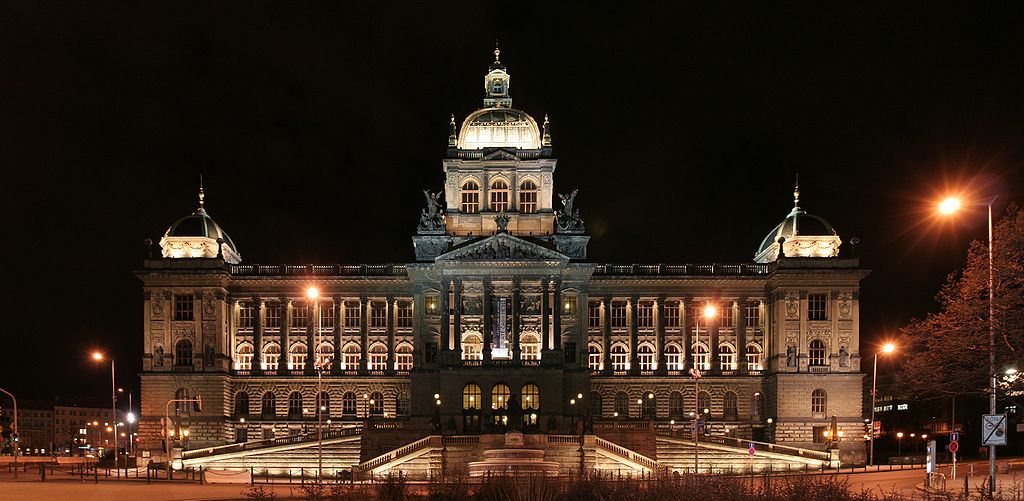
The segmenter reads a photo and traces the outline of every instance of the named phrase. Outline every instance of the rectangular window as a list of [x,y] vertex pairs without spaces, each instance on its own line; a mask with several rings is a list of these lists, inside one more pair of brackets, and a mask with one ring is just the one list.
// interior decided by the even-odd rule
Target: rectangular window
[[385,328],[387,323],[387,306],[385,302],[379,301],[373,301],[370,303],[371,315],[371,319],[370,328],[377,330],[381,330]]
[[827,312],[828,295],[823,293],[818,293],[814,294],[808,294],[808,320],[827,320],[828,318]]
[[241,329],[251,329],[253,326],[253,317],[254,309],[252,303],[244,302],[239,303],[239,322],[238,327]]
[[191,294],[174,294],[174,320],[181,321],[189,321],[194,320],[194,296]]
[[412,328],[413,324],[413,309],[411,301],[398,301],[396,304],[397,312],[396,310],[397,318],[396,326],[399,328]]
[[826,443],[827,441],[825,434],[828,428],[827,426],[815,426],[812,428],[813,438],[813,443],[820,444]]
[[611,302],[611,328],[625,328],[627,325],[627,314],[626,316],[627,308],[626,303],[622,301]]
[[762,328],[761,319],[761,305],[760,301],[751,301],[746,304],[745,315],[745,326],[749,328]]
[[291,328],[304,328],[308,326],[309,309],[308,305],[293,305],[292,309]]
[[268,328],[280,328],[281,326],[282,305],[279,303],[274,303],[272,304],[267,304],[266,309],[266,323]]
[[533,213],[537,212],[537,191],[521,191],[519,195],[520,199],[519,208],[520,212],[525,213]]
[[357,329],[361,326],[360,303],[353,301],[344,303],[345,312],[344,327],[351,329]]
[[677,301],[667,301],[663,304],[665,309],[664,314],[665,328],[676,328],[680,327],[679,302]]
[[479,212],[479,198],[480,196],[479,191],[464,189],[461,194],[461,212],[464,213],[470,214]]
[[724,328],[732,328],[735,326],[734,317],[734,308],[732,302],[727,302],[722,305],[720,311],[719,327]]
[[589,368],[593,371],[597,371],[602,369],[602,354],[595,346],[591,345],[588,355],[588,364]]
[[425,363],[437,363],[438,353],[438,343],[434,342],[426,342],[425,345]]
[[439,315],[439,301],[438,297],[434,296],[429,296],[425,298],[424,306],[426,314],[433,316],[435,315]]
[[561,298],[563,304],[561,310],[562,315],[566,317],[575,317],[576,313],[576,298],[577,297],[573,296],[566,295]]
[[319,306],[319,317],[320,315],[319,323],[321,328],[326,329],[332,329],[335,325],[335,310],[332,303],[321,303]]
[[639,329],[653,329],[654,325],[653,303],[648,301],[641,302],[638,302],[636,311],[637,313],[637,325]]
[[575,342],[566,342],[564,345],[564,359],[565,363],[573,364],[576,363],[577,353],[577,348]]
[[588,304],[588,327],[591,329],[599,329],[601,324],[600,323],[601,305],[599,301],[589,301]]

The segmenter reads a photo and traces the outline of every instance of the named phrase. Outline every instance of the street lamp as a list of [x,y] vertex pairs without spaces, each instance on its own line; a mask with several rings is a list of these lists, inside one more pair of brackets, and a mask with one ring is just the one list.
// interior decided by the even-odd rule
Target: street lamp
[[[112,402],[112,421],[117,422],[116,408],[117,388],[115,382],[115,363],[113,358],[110,358],[111,376],[111,388],[112,394],[111,398]],[[114,466],[117,471],[117,477],[120,478],[120,471],[118,468],[118,456],[117,435],[115,431],[113,434]],[[103,361],[105,357],[102,353],[97,351],[92,354],[92,360],[99,362]]]
[[325,368],[325,361],[321,352],[321,347],[322,339],[320,338],[318,301],[319,291],[316,287],[308,287],[306,291],[307,298],[313,302],[313,306],[310,316],[309,328],[314,329],[315,351],[314,365],[317,375],[317,394],[315,400],[317,408],[317,426],[318,444],[317,448],[318,458],[318,479],[322,478],[323,440],[323,414],[326,410],[323,397],[322,375]]
[[897,435],[898,441],[898,455],[902,456],[902,452],[901,443],[904,433],[903,432],[899,432],[895,435]]
[[[694,367],[689,370],[694,380],[695,414],[693,423],[694,441],[694,473],[696,474],[698,470],[699,457],[698,448],[698,422],[700,418],[699,381],[701,374],[697,361],[696,353],[694,353]],[[705,318],[709,321],[717,315],[717,310],[715,306],[707,302],[702,313]],[[695,337],[694,350],[699,344],[700,333],[699,324],[699,319],[700,315],[694,315],[696,336]]]
[[[874,355],[872,379],[871,402],[871,426],[869,434],[870,440],[869,466],[874,466],[874,431],[875,415],[876,393],[877,370],[878,352],[876,351]],[[895,345],[890,342],[883,345],[881,352],[885,354],[892,354],[895,350]]]
[[[996,395],[997,386],[996,373],[996,360],[995,356],[996,342],[994,328],[994,284],[993,261],[993,228],[992,207],[998,196],[993,196],[986,202],[972,204],[976,206],[987,205],[988,239],[988,307],[989,352],[989,375],[990,381],[989,414],[996,414],[997,410]],[[962,204],[958,197],[949,197],[940,202],[938,209],[941,214],[950,215],[959,210]],[[990,480],[989,485],[990,493],[994,493],[996,489],[996,445],[989,445]]]

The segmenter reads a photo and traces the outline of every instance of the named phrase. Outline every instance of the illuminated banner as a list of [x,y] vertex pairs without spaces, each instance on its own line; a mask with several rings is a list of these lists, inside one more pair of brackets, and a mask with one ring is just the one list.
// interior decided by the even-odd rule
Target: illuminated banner
[[492,305],[492,358],[496,359],[505,358],[510,358],[510,342],[511,338],[507,323],[508,302],[508,298],[494,298]]

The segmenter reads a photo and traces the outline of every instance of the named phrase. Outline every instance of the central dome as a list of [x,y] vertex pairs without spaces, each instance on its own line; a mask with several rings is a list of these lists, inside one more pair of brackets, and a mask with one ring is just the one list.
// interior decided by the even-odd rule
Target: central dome
[[462,124],[458,138],[458,148],[463,149],[502,148],[536,149],[541,148],[540,132],[536,121],[529,115],[522,111],[510,108],[483,108],[469,115]]

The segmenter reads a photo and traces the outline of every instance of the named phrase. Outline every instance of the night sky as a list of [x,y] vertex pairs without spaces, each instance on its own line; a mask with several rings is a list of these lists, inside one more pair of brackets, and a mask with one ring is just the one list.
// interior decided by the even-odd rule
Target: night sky
[[559,192],[581,189],[576,201],[593,239],[588,250],[596,262],[748,262],[761,240],[791,209],[794,175],[800,173],[803,208],[832,222],[845,243],[858,236],[861,262],[874,273],[862,283],[863,351],[909,319],[935,308],[932,298],[947,274],[960,266],[970,239],[985,237],[983,211],[940,223],[929,214],[936,197],[954,187],[1000,196],[996,211],[1024,198],[1024,6],[1018,2],[914,3],[875,8],[856,2],[844,8],[757,2],[647,12],[625,3],[567,5],[488,2],[399,4],[378,2],[374,10],[359,10],[342,1],[311,8],[287,2],[201,3],[23,1],[0,6],[0,165],[4,172],[5,305],[0,385],[24,398],[54,395],[108,396],[109,370],[87,360],[91,349],[111,350],[118,362],[118,384],[136,390],[142,343],[141,285],[132,274],[145,256],[144,238],[158,239],[173,221],[194,211],[199,174],[204,176],[208,211],[234,239],[246,263],[409,263],[423,189],[440,190],[449,114],[460,120],[482,105],[482,82],[497,38],[510,75],[513,104],[539,119],[550,114]]

